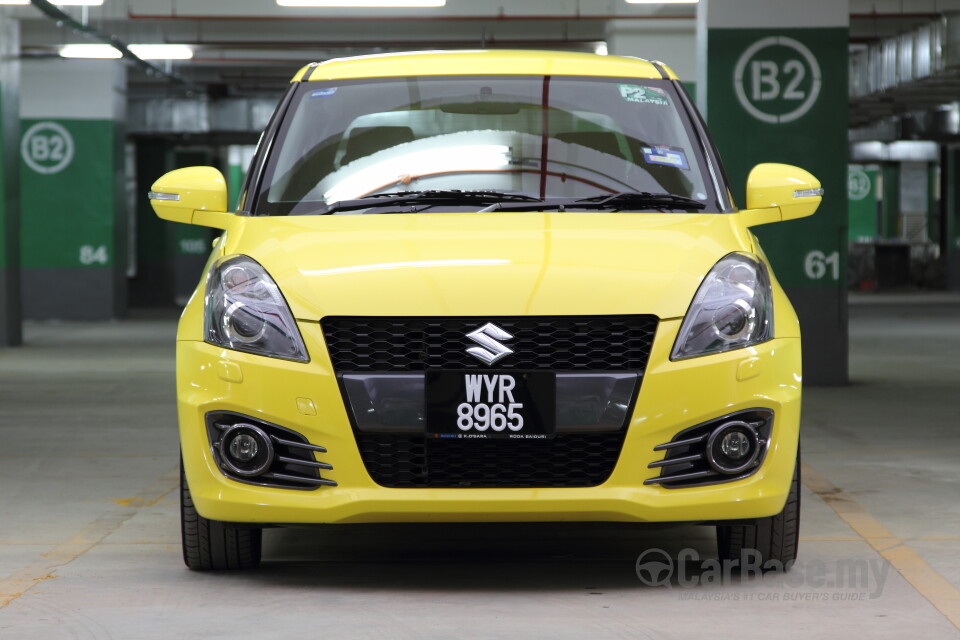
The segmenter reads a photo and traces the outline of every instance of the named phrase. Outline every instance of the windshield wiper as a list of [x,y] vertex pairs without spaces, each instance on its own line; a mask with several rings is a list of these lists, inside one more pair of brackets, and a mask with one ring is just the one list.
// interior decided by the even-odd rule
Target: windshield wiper
[[515,202],[495,203],[479,212],[508,211],[585,210],[607,210],[620,211],[633,208],[665,210],[700,210],[706,207],[705,203],[682,195],[663,193],[637,192],[621,192],[611,194],[575,199],[549,199],[540,203],[524,202]]
[[330,203],[326,209],[314,213],[321,215],[344,211],[395,206],[416,205],[441,206],[446,205],[453,206],[474,205],[479,206],[505,202],[514,203],[543,203],[541,199],[526,194],[501,192],[490,190],[423,190],[375,194],[354,200],[343,200]]
[[685,196],[667,193],[635,192],[620,192],[613,194],[583,198],[576,201],[596,208],[620,210],[631,207],[643,207],[661,209],[691,209],[700,210],[706,207],[706,203]]

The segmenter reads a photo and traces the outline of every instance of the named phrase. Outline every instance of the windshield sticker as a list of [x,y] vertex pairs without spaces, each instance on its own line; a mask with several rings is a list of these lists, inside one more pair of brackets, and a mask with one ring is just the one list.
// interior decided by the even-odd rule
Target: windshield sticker
[[649,147],[642,147],[642,151],[646,162],[652,164],[656,164],[674,167],[689,171],[689,165],[685,154],[682,148],[663,145],[654,145]]
[[666,91],[657,87],[653,87],[627,84],[617,84],[621,96],[625,101],[639,103],[652,104],[664,106],[669,106]]
[[320,89],[312,91],[309,96],[311,98],[320,98],[329,97],[335,94],[337,90],[337,87],[330,87],[328,88]]

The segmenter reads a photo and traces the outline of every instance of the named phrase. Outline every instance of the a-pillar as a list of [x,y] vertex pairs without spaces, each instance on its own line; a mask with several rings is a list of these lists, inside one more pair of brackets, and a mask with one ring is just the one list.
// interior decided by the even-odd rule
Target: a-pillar
[[42,59],[22,61],[20,118],[21,122],[21,255],[24,316],[30,319],[106,320],[123,314],[126,306],[126,278],[127,256],[124,160],[125,75],[123,63],[113,60],[80,60]]
[[16,142],[19,138],[18,94],[19,70],[19,23],[6,15],[7,9],[0,7],[0,346],[16,346],[22,342],[20,294],[19,249],[19,167]]
[[751,167],[762,162],[778,162],[802,166],[820,179],[826,192],[821,208],[810,218],[756,227],[755,232],[799,315],[803,339],[804,381],[816,385],[840,385],[848,381],[846,281],[847,213],[848,60],[849,0],[806,0],[802,2],[770,2],[766,0],[701,0],[697,8],[698,100],[723,159],[738,205],[745,207],[745,183]]

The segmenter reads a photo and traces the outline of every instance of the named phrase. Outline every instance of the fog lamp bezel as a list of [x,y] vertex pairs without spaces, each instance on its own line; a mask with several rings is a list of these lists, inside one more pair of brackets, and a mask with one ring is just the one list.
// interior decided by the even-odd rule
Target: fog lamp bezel
[[[271,439],[267,433],[255,425],[244,423],[236,423],[222,433],[217,446],[221,462],[235,474],[245,477],[253,477],[261,475],[268,471],[274,460],[274,451]],[[232,459],[229,450],[229,443],[235,435],[240,435],[236,432],[247,433],[254,436],[258,441],[260,448],[257,456],[264,452],[262,464],[253,468],[244,468]]]

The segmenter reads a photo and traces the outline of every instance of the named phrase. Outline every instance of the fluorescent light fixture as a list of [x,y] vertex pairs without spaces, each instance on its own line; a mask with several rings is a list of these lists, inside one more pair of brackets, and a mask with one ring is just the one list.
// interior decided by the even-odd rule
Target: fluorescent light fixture
[[68,44],[60,48],[59,55],[65,58],[78,58],[109,59],[122,58],[121,52],[113,46],[106,44]]
[[180,44],[132,44],[128,46],[129,50],[143,60],[184,60],[193,58],[193,51],[189,46]]
[[[99,6],[103,5],[104,0],[53,0],[53,4],[60,6]],[[30,4],[30,0],[0,0],[0,5],[26,5]]]
[[[135,44],[128,46],[132,53],[145,60],[160,60],[189,59],[193,57],[193,50],[188,45],[168,44]],[[121,52],[110,44],[69,44],[62,47],[59,53],[60,57],[71,58],[114,59],[123,57]]]
[[277,0],[278,6],[293,7],[335,7],[358,8],[397,8],[420,7],[444,7],[447,0]]

